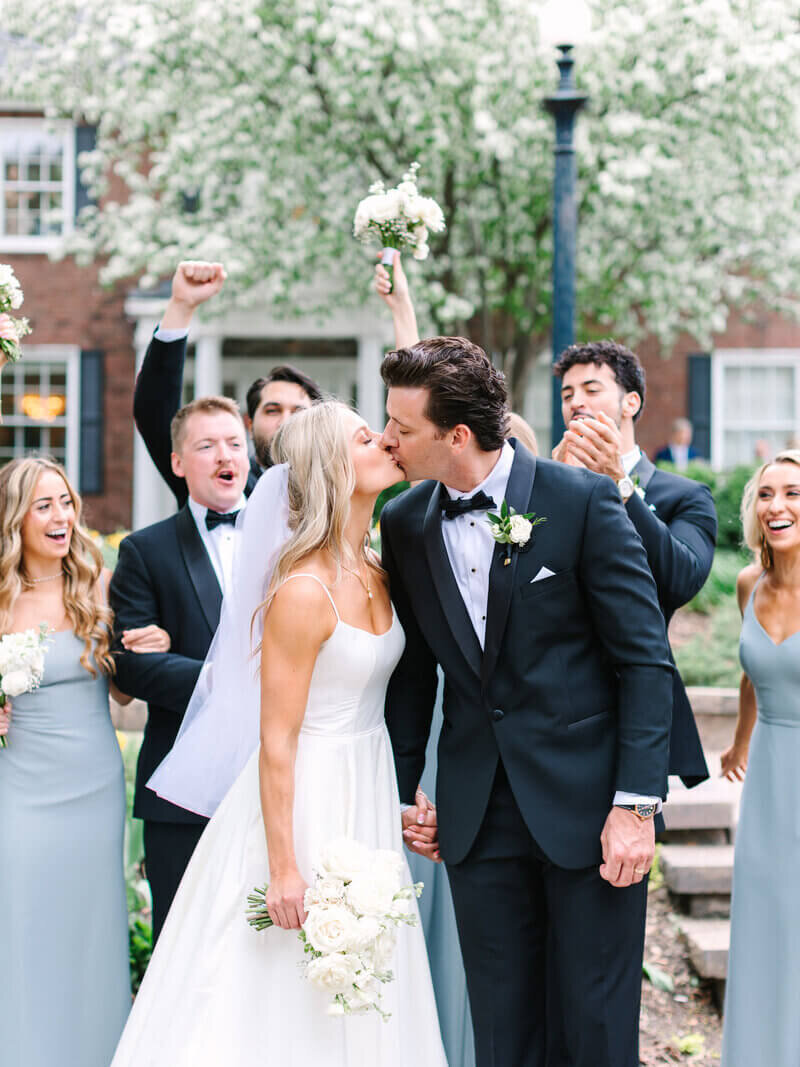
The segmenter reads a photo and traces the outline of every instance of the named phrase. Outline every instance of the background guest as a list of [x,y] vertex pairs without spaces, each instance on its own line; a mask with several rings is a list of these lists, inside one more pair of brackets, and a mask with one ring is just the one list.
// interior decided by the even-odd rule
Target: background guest
[[800,991],[797,952],[800,945],[800,913],[797,907],[797,885],[800,880],[800,811],[796,802],[797,779],[800,766],[800,512],[800,450],[785,450],[759,469],[747,485],[741,505],[745,539],[756,560],[737,577],[737,596],[743,616],[740,644],[742,669],[739,715],[733,745],[722,755],[722,773],[731,779],[745,777],[736,840],[733,883],[730,952],[726,992],[722,1055],[722,1067],[748,1067],[756,1063],[779,1067],[791,1067],[800,1062],[800,1016],[796,1010]]
[[[172,471],[185,481],[190,495],[186,504],[175,516],[130,534],[123,541],[109,591],[115,615],[115,643],[119,684],[131,695],[148,702],[148,716],[137,767],[134,816],[144,820],[145,867],[153,898],[153,937],[156,941],[182,876],[207,820],[157,797],[145,784],[173,745],[219,619],[223,594],[230,583],[237,535],[234,518],[245,502],[243,491],[249,474],[245,429],[236,403],[224,397],[205,397],[183,407],[172,420]],[[172,638],[169,651],[134,656],[125,639],[125,631],[150,625],[162,626]]]
[[[171,463],[170,423],[181,405],[183,392],[183,375],[189,326],[196,309],[220,291],[226,276],[222,264],[186,260],[178,265],[172,283],[171,296],[160,324],[149,346],[136,382],[134,397],[134,420],[155,465],[175,496],[179,507],[185,504],[189,495],[185,479],[174,473]],[[258,378],[247,391],[245,424],[252,440],[254,450],[244,494],[249,495],[263,470],[270,466],[270,444],[277,430],[293,412],[306,408],[323,397],[321,391],[313,380],[292,366],[285,364],[273,368],[266,376]]]
[[685,470],[691,460],[698,458],[699,454],[692,446],[693,429],[692,424],[687,418],[681,417],[673,420],[669,442],[655,454],[655,463],[664,462],[673,464],[679,472]]
[[[107,1067],[130,1007],[127,911],[123,864],[125,788],[121,755],[109,714],[109,688],[114,669],[110,648],[111,613],[106,603],[101,554],[81,525],[81,502],[60,466],[47,458],[31,457],[12,461],[0,470],[0,633],[9,634],[46,624],[51,632],[45,652],[44,676],[38,690],[18,696],[0,728],[8,737],[8,748],[0,750],[0,949],[0,1040],[3,1063],[30,1067]],[[165,635],[151,631],[130,635],[131,647],[162,648]],[[115,698],[124,704],[128,699],[111,685]]]

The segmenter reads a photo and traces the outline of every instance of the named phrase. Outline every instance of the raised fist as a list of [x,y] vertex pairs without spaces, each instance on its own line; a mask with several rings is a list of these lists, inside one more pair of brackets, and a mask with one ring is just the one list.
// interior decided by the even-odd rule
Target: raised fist
[[178,266],[172,281],[172,299],[194,309],[218,293],[221,289],[227,276],[222,264],[199,261],[182,261]]

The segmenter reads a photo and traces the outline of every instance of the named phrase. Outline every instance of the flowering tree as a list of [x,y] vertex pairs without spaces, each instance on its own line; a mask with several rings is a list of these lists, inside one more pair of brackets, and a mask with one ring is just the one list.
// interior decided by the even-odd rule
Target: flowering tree
[[[540,101],[556,84],[552,50],[539,43],[535,0],[403,0],[371,7],[358,0],[171,0],[50,0],[45,6],[28,1],[7,10],[4,29],[25,41],[6,52],[2,94],[42,103],[52,115],[80,115],[98,126],[97,148],[82,160],[103,206],[85,209],[72,249],[78,256],[104,255],[106,280],[144,273],[144,284],[171,272],[177,259],[190,255],[224,259],[230,276],[228,299],[266,301],[301,314],[367,295],[369,262],[351,239],[354,206],[377,178],[393,186],[413,159],[420,161],[420,188],[442,205],[448,224],[413,283],[417,304],[434,329],[467,330],[503,359],[514,391],[521,386],[530,360],[548,344],[550,320],[552,124]],[[600,330],[631,342],[652,331],[666,344],[685,329],[704,343],[725,325],[728,305],[760,302],[787,311],[800,287],[800,244],[793,227],[800,190],[800,144],[795,89],[800,43],[790,0],[595,0],[593,38],[578,55],[578,79],[592,103],[579,120],[580,211],[578,299],[583,331]],[[128,198],[108,197],[111,173],[127,183]]]

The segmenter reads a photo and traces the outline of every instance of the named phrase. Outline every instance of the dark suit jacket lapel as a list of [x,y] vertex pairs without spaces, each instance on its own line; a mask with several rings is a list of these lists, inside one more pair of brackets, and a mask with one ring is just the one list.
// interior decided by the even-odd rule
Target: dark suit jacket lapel
[[244,493],[247,498],[253,491],[263,471],[255,457],[251,457],[249,471]]
[[437,482],[434,486],[425,516],[423,527],[423,538],[427,557],[435,588],[444,614],[463,655],[477,676],[481,675],[481,648],[452,570],[442,534],[442,514],[440,504],[441,485]]
[[633,475],[638,475],[639,481],[639,485],[645,492],[649,483],[657,469],[650,459],[643,453],[631,473]]
[[[485,684],[494,668],[498,658],[512,597],[519,554],[518,550],[512,548],[509,565],[504,565],[507,557],[506,546],[498,544],[495,549],[490,571],[486,631],[485,635],[482,678]],[[514,508],[517,513],[527,514],[532,493],[535,470],[535,458],[518,444],[515,449],[515,457],[508,480],[505,498],[509,506]]]
[[193,517],[186,504],[176,515],[176,525],[178,540],[190,578],[197,594],[204,615],[212,635],[215,631],[219,623],[222,600],[222,592],[215,572]]

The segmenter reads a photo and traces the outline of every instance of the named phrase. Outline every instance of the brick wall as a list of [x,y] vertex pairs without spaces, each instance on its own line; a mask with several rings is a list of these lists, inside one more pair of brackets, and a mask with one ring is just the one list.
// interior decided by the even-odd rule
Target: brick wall
[[86,524],[105,532],[130,526],[132,506],[133,447],[132,395],[135,367],[132,324],[126,319],[123,306],[127,285],[121,285],[112,290],[105,289],[97,282],[97,266],[79,267],[70,259],[52,263],[45,255],[4,255],[0,257],[12,265],[26,295],[22,311],[30,320],[33,331],[29,339],[30,344],[72,344],[84,349],[102,349],[105,355],[104,442],[104,493],[84,496]]

